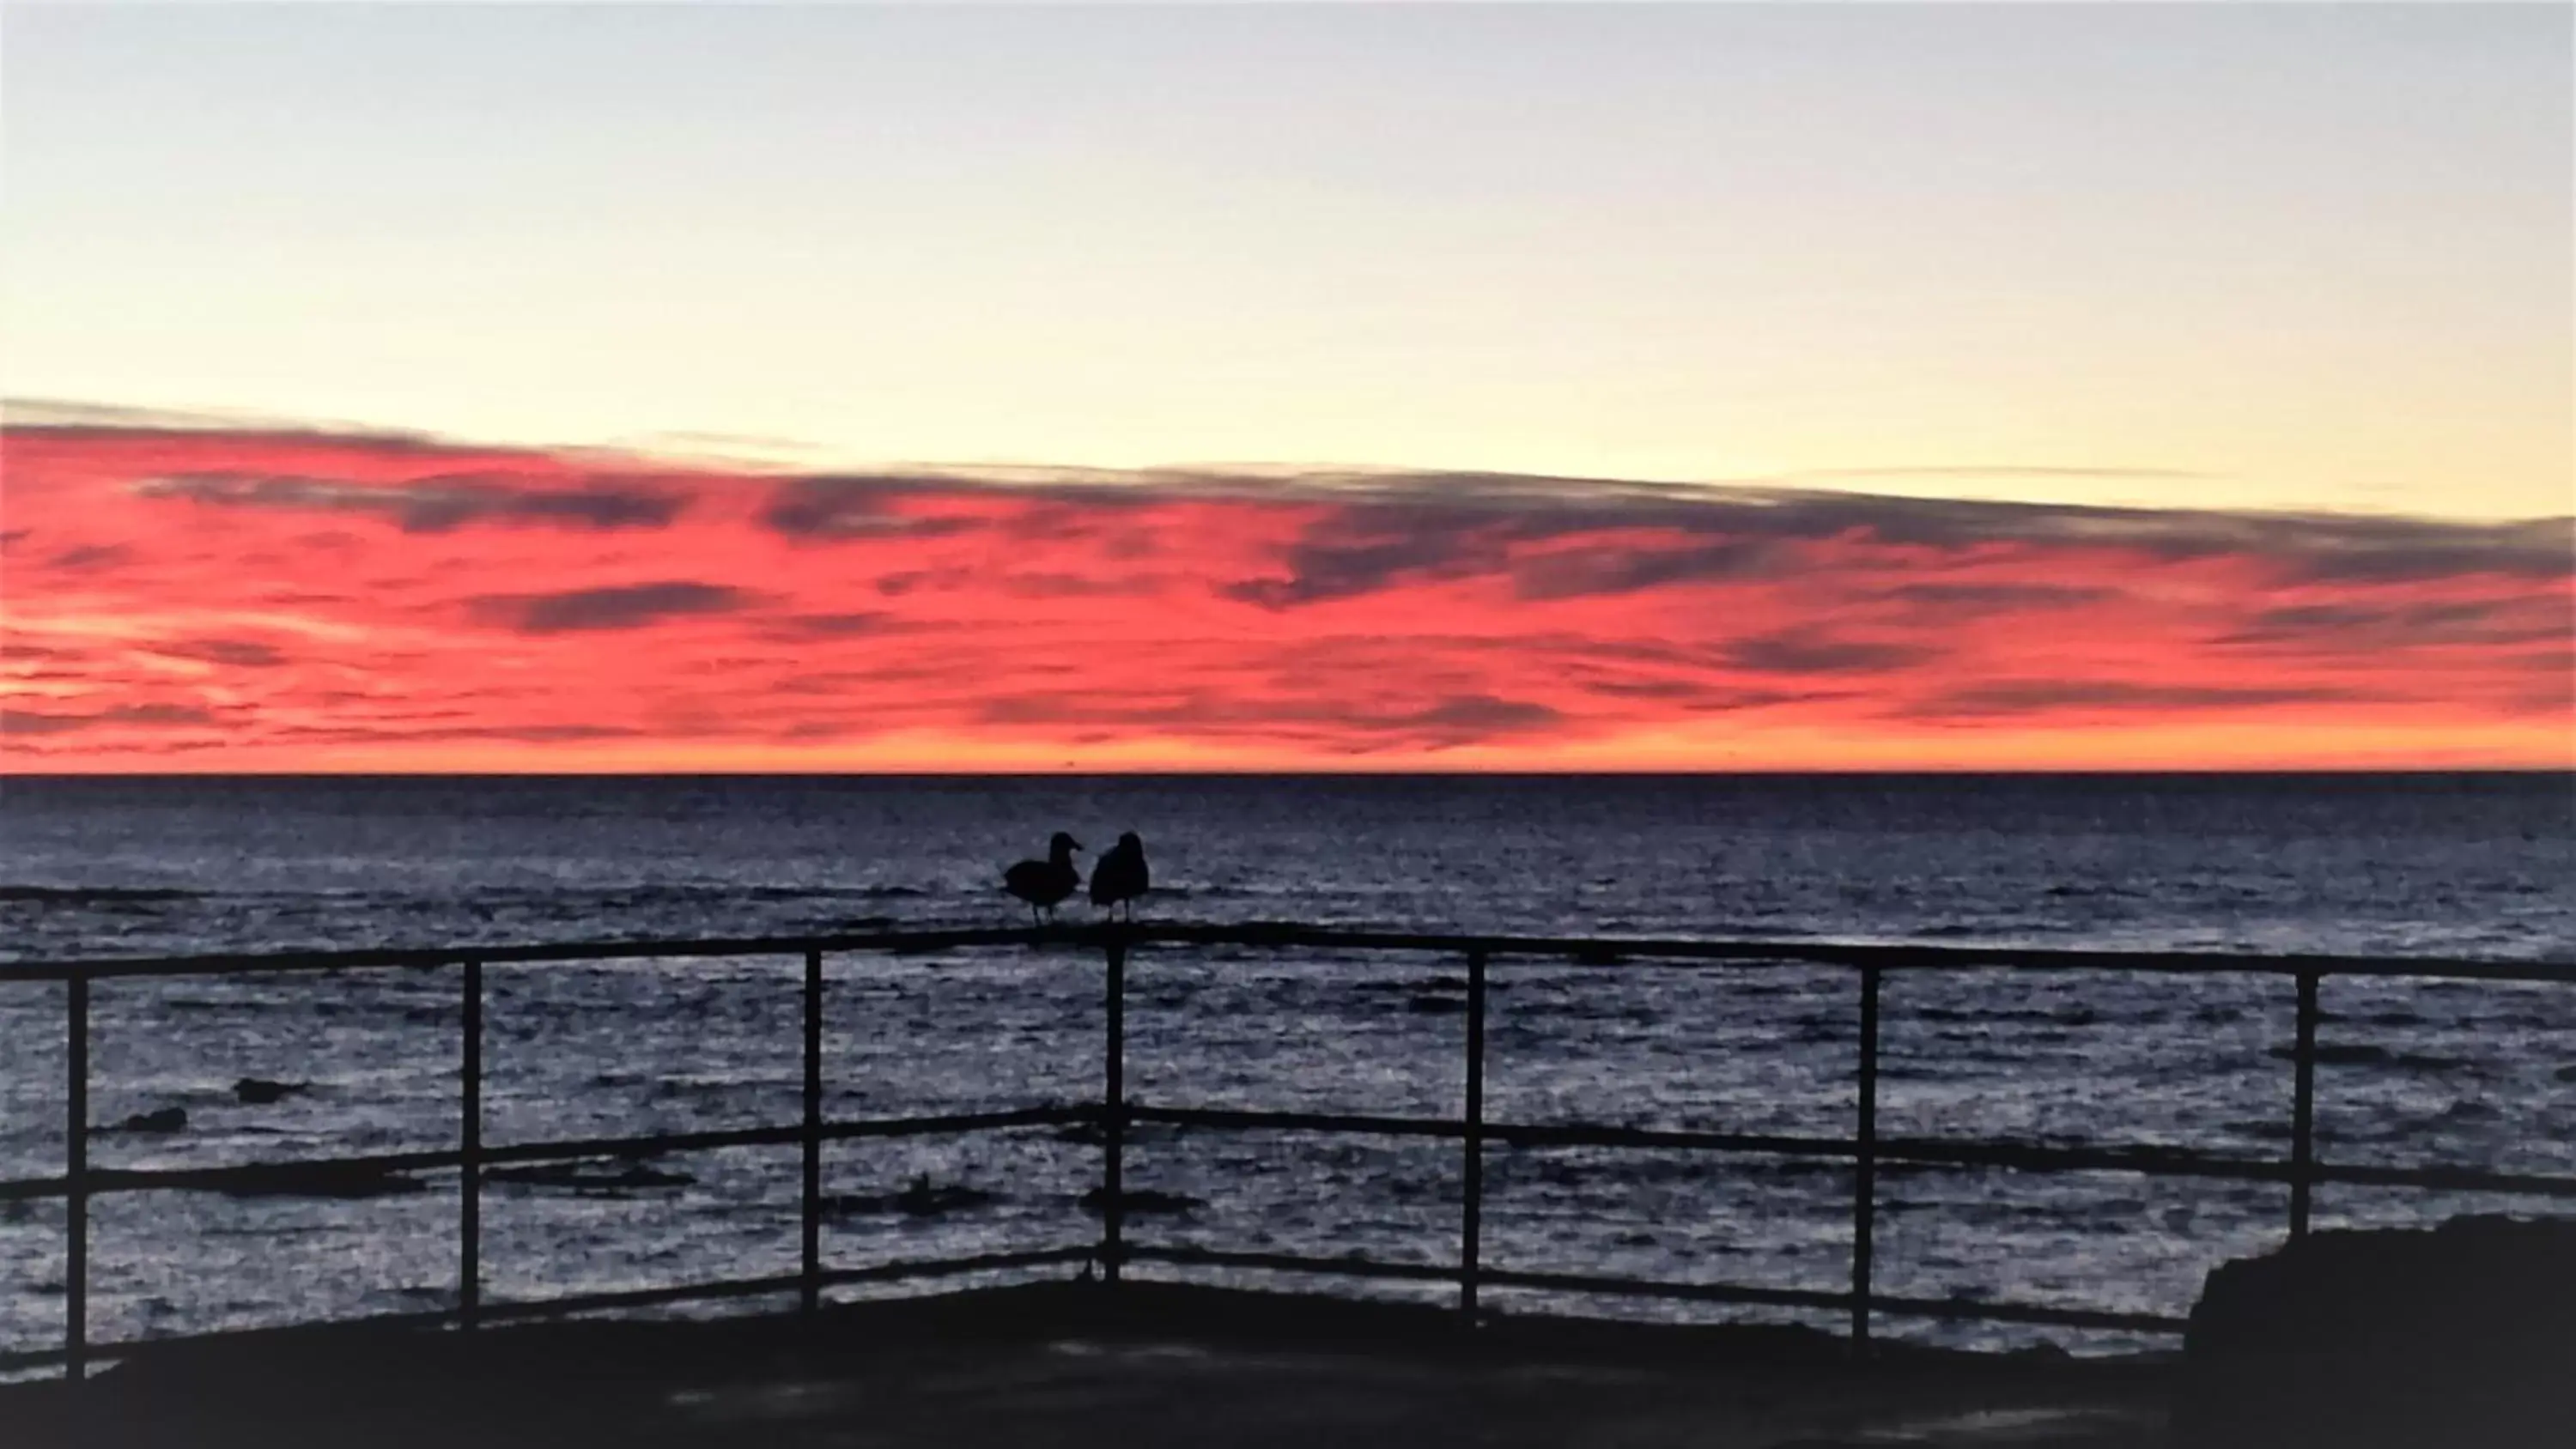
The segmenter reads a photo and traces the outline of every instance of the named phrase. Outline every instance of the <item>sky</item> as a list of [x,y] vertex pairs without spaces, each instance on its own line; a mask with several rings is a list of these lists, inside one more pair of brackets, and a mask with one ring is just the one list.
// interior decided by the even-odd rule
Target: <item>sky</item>
[[9,5],[0,32],[0,770],[2126,768],[2576,765],[2576,12],[2556,6],[918,6]]

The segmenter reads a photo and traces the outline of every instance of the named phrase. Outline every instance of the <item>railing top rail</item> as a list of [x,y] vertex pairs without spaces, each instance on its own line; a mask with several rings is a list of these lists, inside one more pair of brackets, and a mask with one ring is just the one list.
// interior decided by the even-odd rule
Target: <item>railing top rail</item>
[[0,982],[448,966],[470,959],[493,965],[801,955],[807,952],[908,954],[1005,946],[1189,945],[1481,954],[1498,964],[1533,958],[1598,968],[1634,964],[1815,965],[1888,970],[1996,969],[2408,977],[2576,984],[2576,961],[2148,951],[1794,940],[1492,935],[1335,928],[1280,922],[1202,924],[1146,922],[1034,928],[944,928],[794,936],[606,940],[378,949],[91,958],[0,963]]

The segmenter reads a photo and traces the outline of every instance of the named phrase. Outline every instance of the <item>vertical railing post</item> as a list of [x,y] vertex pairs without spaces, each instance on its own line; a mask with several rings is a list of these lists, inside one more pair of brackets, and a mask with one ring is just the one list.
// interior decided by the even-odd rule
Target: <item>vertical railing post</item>
[[801,1231],[801,1307],[810,1314],[820,1307],[820,1225],[821,1205],[823,972],[821,951],[811,949],[805,954],[803,990],[803,1109]]
[[89,1204],[88,1165],[90,1046],[90,979],[77,970],[67,978],[66,1173],[65,1345],[67,1382],[77,1385],[84,1380],[88,1348],[87,1332]]
[[1856,1145],[1853,1192],[1854,1234],[1853,1240],[1850,1337],[1855,1350],[1865,1349],[1870,1339],[1874,1248],[1876,1130],[1879,1042],[1880,967],[1862,967],[1860,1007]]
[[2311,1184],[2314,1168],[2314,1078],[2319,976],[2315,971],[2299,971],[2297,978],[2297,1006],[2292,1147],[2292,1176],[2289,1232],[2293,1241],[2306,1237],[2309,1230],[2311,1207]]
[[1468,996],[1462,1176],[1463,1191],[1460,1275],[1460,1311],[1468,1326],[1476,1324],[1479,1310],[1484,1109],[1485,1038],[1487,1003],[1487,954],[1480,948],[1468,954]]
[[481,960],[469,958],[462,963],[460,1102],[460,1211],[458,1313],[459,1325],[470,1329],[478,1325],[480,1305],[480,1191],[482,1181],[483,985]]
[[1113,934],[1106,947],[1103,1131],[1102,1239],[1101,1252],[1103,1280],[1112,1285],[1120,1280],[1123,1257],[1123,1148],[1127,1109],[1124,1082],[1125,1017],[1124,1002],[1126,944],[1123,937]]

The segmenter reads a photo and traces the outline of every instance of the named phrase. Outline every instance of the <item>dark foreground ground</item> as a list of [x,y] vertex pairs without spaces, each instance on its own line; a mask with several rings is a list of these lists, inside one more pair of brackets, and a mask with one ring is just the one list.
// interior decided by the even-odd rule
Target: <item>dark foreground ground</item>
[[1679,1329],[1543,1320],[1492,1322],[1470,1335],[1440,1311],[1134,1282],[1113,1290],[1067,1282],[780,1317],[696,1323],[587,1322],[455,1332],[300,1330],[166,1349],[96,1376],[74,1401],[54,1384],[0,1389],[0,1442],[28,1448],[415,1446],[862,1449],[896,1446],[1172,1446],[1445,1445],[1727,1449],[2003,1445],[2032,1449],[2145,1449],[2163,1444],[2166,1365],[1891,1350],[1857,1363],[1837,1339],[1797,1328]]

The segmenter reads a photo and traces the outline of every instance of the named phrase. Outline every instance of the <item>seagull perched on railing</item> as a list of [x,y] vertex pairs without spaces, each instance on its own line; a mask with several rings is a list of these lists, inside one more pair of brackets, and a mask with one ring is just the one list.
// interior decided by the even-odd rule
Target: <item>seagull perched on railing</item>
[[1120,903],[1126,903],[1128,918],[1132,920],[1134,901],[1148,891],[1150,876],[1140,837],[1132,831],[1121,834],[1115,846],[1097,861],[1090,883],[1090,898],[1096,908],[1109,908],[1113,913]]
[[1009,867],[1004,876],[1004,885],[1008,893],[1030,905],[1034,926],[1042,909],[1052,920],[1054,907],[1081,885],[1081,876],[1071,862],[1072,853],[1083,848],[1069,834],[1059,831],[1052,836],[1047,860],[1025,860]]

